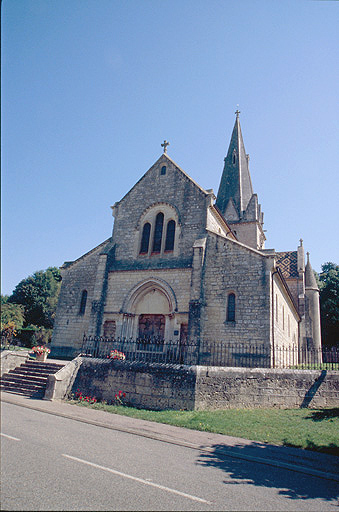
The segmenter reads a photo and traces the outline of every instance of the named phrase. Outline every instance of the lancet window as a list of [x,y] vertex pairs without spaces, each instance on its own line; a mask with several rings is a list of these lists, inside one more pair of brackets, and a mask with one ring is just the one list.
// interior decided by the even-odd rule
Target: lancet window
[[160,253],[161,249],[162,235],[163,231],[164,215],[162,212],[159,212],[156,217],[153,244],[153,248],[152,252],[155,253]]
[[235,295],[234,293],[230,293],[228,296],[227,305],[227,321],[230,322],[234,322],[235,320]]
[[79,315],[84,315],[86,307],[87,297],[87,291],[85,290],[83,290],[81,297],[79,312]]
[[144,219],[141,229],[141,236],[139,240],[139,250],[138,254],[142,256],[147,256],[173,252],[175,249],[178,223],[172,218],[176,216],[172,210],[167,210],[165,205],[163,212],[157,208],[152,215],[152,211],[148,212]]
[[167,224],[166,236],[165,247],[165,251],[173,251],[174,247],[175,233],[175,222],[174,220],[170,220]]
[[140,248],[140,254],[148,254],[150,236],[151,228],[151,224],[147,222],[148,223],[145,223],[143,227],[141,243]]

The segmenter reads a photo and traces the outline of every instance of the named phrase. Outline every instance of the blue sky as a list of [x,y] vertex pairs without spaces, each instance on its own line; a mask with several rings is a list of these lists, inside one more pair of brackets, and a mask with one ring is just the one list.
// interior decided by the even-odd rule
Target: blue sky
[[209,0],[125,0],[2,0],[2,293],[10,294],[20,280],[37,271],[75,259],[111,236],[113,222],[110,207],[124,195],[162,154],[161,141],[170,140],[168,155],[203,187],[217,191],[238,105],[246,150],[250,155],[250,169],[253,185],[263,209],[268,249],[295,250],[301,236],[315,270],[319,271],[322,263],[329,261],[339,263],[338,208],[338,25],[339,3],[335,1]]

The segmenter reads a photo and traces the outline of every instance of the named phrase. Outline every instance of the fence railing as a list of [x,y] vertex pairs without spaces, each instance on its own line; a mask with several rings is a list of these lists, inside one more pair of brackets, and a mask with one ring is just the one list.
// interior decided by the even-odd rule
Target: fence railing
[[297,347],[277,347],[273,349],[269,346],[261,344],[248,344],[217,342],[204,342],[196,343],[188,342],[184,344],[171,341],[165,341],[155,338],[144,339],[108,338],[84,336],[81,353],[87,356],[105,359],[109,358],[112,351],[116,350],[123,353],[127,361],[133,361],[178,364],[197,364],[211,366],[244,367],[255,368],[274,368],[316,369],[320,368],[339,370],[339,348],[327,349],[301,349]]

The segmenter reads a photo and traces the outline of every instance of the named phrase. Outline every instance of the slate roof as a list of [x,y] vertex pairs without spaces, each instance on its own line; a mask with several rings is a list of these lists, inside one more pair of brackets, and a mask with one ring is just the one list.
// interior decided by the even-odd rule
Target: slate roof
[[297,251],[286,251],[284,252],[278,252],[275,254],[276,258],[276,263],[282,274],[284,278],[298,278],[297,255]]
[[[229,201],[232,199],[237,210],[239,217],[245,211],[253,194],[253,190],[249,171],[248,162],[242,135],[238,113],[237,115],[230,142],[227,155],[225,158],[225,163],[218,192],[216,204],[224,216]],[[235,162],[233,159],[235,156]]]

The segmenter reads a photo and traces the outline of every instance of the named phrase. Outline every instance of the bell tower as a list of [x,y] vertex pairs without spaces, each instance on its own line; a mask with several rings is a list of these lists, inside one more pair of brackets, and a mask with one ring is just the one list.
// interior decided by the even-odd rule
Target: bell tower
[[266,239],[263,228],[263,214],[261,211],[261,206],[258,202],[257,194],[254,194],[249,170],[249,155],[246,153],[242,135],[239,117],[240,111],[235,112],[236,118],[227,154],[224,160],[224,167],[218,192],[216,204],[239,241],[247,245],[256,249],[264,249],[264,244]]

